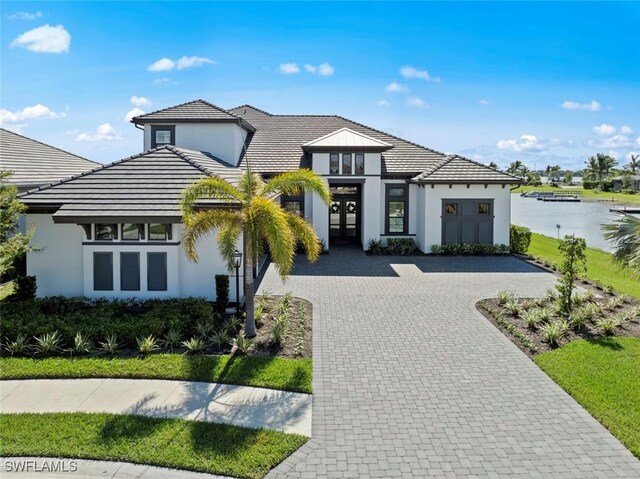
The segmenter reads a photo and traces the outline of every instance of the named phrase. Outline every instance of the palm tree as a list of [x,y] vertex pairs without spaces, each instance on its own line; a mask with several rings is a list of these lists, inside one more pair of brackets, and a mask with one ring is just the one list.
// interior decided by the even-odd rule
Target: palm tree
[[612,242],[615,249],[613,257],[614,262],[624,267],[628,267],[634,274],[640,276],[640,219],[628,214],[624,214],[620,217],[609,224],[603,225],[604,237]]
[[[281,277],[285,278],[291,271],[296,248],[299,242],[304,248],[309,261],[316,261],[321,251],[321,244],[312,226],[303,218],[282,208],[276,200],[279,195],[296,196],[306,192],[316,193],[320,199],[329,205],[331,197],[327,184],[316,174],[307,168],[280,174],[265,182],[256,173],[244,172],[236,187],[220,177],[204,178],[183,190],[181,206],[185,228],[182,237],[184,250],[191,260],[197,261],[196,245],[199,239],[216,229],[218,246],[230,270],[234,268],[233,254],[239,239],[243,239],[245,266],[244,276],[246,305],[245,336],[255,337],[253,270],[254,261],[263,251],[263,244],[267,244],[274,264]],[[203,209],[198,207],[198,202],[204,199],[225,200],[230,206]]]
[[554,181],[558,179],[559,179],[561,168],[559,165],[547,165],[545,169],[545,173],[547,177],[548,183],[556,182]]
[[604,181],[610,173],[611,171],[617,164],[616,160],[610,156],[602,153],[597,153],[596,156],[591,156],[586,163],[587,167],[584,172],[585,179],[599,182],[600,189],[602,190]]
[[640,170],[640,154],[630,154],[630,162],[626,165],[625,166],[626,169],[630,170],[633,175],[636,175],[637,171]]
[[528,169],[520,160],[517,160],[509,164],[509,166],[506,170],[507,173],[518,176],[523,177],[524,177],[529,170]]
[[488,166],[490,168],[494,169],[498,169],[498,165],[493,161],[491,161]]

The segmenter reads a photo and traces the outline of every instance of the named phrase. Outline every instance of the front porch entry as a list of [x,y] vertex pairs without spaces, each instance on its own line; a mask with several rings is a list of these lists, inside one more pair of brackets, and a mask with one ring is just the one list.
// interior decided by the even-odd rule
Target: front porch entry
[[360,243],[361,239],[360,231],[361,229],[361,185],[345,185],[347,184],[333,185],[329,184],[332,196],[332,200],[329,210],[329,236],[330,244],[355,244]]

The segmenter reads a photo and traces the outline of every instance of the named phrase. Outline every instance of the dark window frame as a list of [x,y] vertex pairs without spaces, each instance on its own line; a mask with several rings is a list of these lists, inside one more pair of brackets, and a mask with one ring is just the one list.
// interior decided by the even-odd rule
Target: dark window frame
[[[120,291],[141,291],[140,270],[140,252],[120,252]],[[122,266],[123,264],[123,256],[128,255],[135,256],[137,259],[137,287],[133,288],[126,288],[123,286],[125,283],[125,271]]]
[[[148,241],[153,242],[168,241],[172,240],[172,224],[166,223],[150,223],[147,225],[148,229],[148,236],[147,234]],[[165,230],[165,234],[164,238],[160,239],[151,237],[151,225],[160,225],[164,226]]]
[[[145,239],[145,228],[144,224],[140,223],[124,223],[120,225],[121,229],[121,233],[120,237],[122,241],[140,241]],[[125,238],[125,226],[128,225],[137,226],[138,232],[138,238],[134,239],[129,239]]]
[[[409,185],[405,184],[385,184],[385,236],[406,236],[409,232]],[[389,206],[391,202],[404,202],[403,232],[390,232],[390,225]],[[402,188],[404,191],[404,195],[400,196],[390,196],[389,194],[390,190],[395,188]]]
[[[341,158],[340,153],[329,153],[329,174],[332,175],[340,175],[341,171]],[[332,166],[332,162],[335,158],[337,162],[337,166],[336,171],[333,171]]]
[[[147,291],[168,291],[168,257],[167,252],[147,252]],[[164,288],[152,288],[151,274],[152,272],[149,266],[151,262],[150,259],[153,255],[158,256],[164,256]]]
[[[356,175],[364,175],[365,173],[365,153],[356,153],[352,156],[354,156],[353,169],[353,174]],[[362,159],[361,172],[358,172],[358,160],[359,156]]]
[[[353,165],[354,155],[351,153],[342,153],[341,156],[341,162],[340,160],[341,168],[341,174],[344,175],[353,175],[353,170],[354,172]],[[345,164],[346,157],[350,158],[349,159],[348,165]],[[345,167],[348,166],[348,172],[345,172]]]
[[[113,270],[113,252],[93,252],[93,291],[114,291]],[[101,275],[100,280],[96,273],[96,266],[98,257],[106,257],[109,256],[110,266],[110,281],[106,282],[111,284],[109,287],[100,287],[100,281],[105,279]]]
[[304,218],[305,216],[305,206],[304,195],[288,196],[283,195],[281,198],[281,207],[286,210],[287,203],[291,203],[296,202],[300,203],[300,216]]
[[[161,131],[170,131],[170,143],[169,144],[175,146],[175,125],[151,125],[151,150],[158,147],[156,140],[156,132]],[[164,146],[168,144],[162,144],[159,146]]]
[[[118,224],[110,223],[97,223],[93,226],[95,226],[95,236],[94,236],[96,241],[113,241],[118,240],[118,232],[119,226]],[[102,225],[110,227],[111,231],[111,238],[99,238],[97,229],[99,225]]]

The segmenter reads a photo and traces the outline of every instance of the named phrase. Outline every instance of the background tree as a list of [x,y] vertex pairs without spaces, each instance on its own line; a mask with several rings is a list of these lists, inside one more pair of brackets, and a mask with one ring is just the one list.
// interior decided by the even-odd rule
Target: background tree
[[574,176],[572,171],[567,171],[564,176],[564,178],[563,180],[565,184],[569,185],[573,183],[573,176]]
[[517,176],[521,177],[525,177],[526,173],[529,171],[527,167],[519,160],[515,160],[517,161],[512,162],[506,170],[507,173]]
[[4,281],[15,280],[18,272],[18,265],[28,251],[34,250],[29,245],[34,231],[24,234],[17,232],[19,218],[26,210],[26,206],[17,199],[18,190],[15,186],[8,183],[8,178],[13,174],[10,172],[0,172],[0,278]]
[[558,165],[547,165],[545,169],[545,174],[547,178],[548,183],[554,183],[559,180],[560,176],[561,167]]
[[624,168],[630,171],[632,175],[636,175],[639,170],[640,172],[640,154],[630,154],[630,160],[628,164],[624,166]]
[[[282,208],[276,200],[279,195],[296,196],[306,192],[314,192],[329,206],[331,196],[327,186],[321,177],[306,168],[296,171],[283,173],[274,177],[265,183],[259,175],[249,172],[243,173],[237,187],[218,177],[205,178],[186,188],[182,194],[181,207],[185,227],[182,237],[184,250],[191,260],[197,261],[196,245],[198,240],[216,230],[218,246],[230,270],[234,269],[233,254],[241,237],[244,245],[244,274],[246,307],[245,336],[255,337],[253,270],[254,262],[263,251],[263,241],[267,244],[275,267],[282,278],[286,278],[293,266],[293,260],[298,242],[303,246],[310,261],[315,261],[321,252],[320,242],[312,226],[303,218]],[[202,209],[197,208],[198,202],[204,199],[224,200],[237,206]]]
[[563,259],[559,269],[563,276],[559,281],[556,287],[559,293],[559,299],[562,311],[567,318],[572,314],[572,295],[576,281],[581,272],[586,271],[586,258],[585,254],[586,244],[585,240],[582,238],[566,235],[559,245],[558,248],[562,255]]
[[498,169],[498,165],[493,161],[491,161],[488,166],[493,169]]
[[526,184],[532,186],[540,186],[542,183],[540,176],[538,173],[530,171],[529,170],[526,174]]
[[589,181],[597,181],[601,190],[603,189],[604,181],[609,175],[611,171],[617,164],[616,160],[610,156],[602,153],[598,153],[594,156],[591,156],[586,163],[587,166],[584,171],[585,179]]
[[640,277],[640,218],[627,214],[623,214],[610,224],[603,225],[604,236],[607,240],[611,241],[614,247],[613,259],[614,263],[629,269],[635,275]]

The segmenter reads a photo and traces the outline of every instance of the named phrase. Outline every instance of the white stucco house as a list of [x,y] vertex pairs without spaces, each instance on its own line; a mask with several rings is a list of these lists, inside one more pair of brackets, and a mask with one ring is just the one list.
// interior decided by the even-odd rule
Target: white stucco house
[[[47,249],[28,256],[28,273],[37,277],[39,295],[73,295],[121,297],[173,297],[202,296],[215,300],[214,274],[229,274],[213,237],[201,241],[199,263],[189,262],[180,245],[182,226],[178,204],[182,189],[205,175],[217,175],[233,183],[247,167],[267,178],[285,171],[310,168],[326,180],[334,198],[329,208],[313,195],[279,198],[283,206],[306,217],[329,250],[345,243],[366,248],[370,239],[413,238],[421,250],[428,253],[432,245],[447,243],[509,243],[510,186],[520,183],[520,179],[459,156],[440,153],[336,115],[273,115],[248,105],[226,110],[201,99],[132,118],[134,125],[144,131],[143,152],[62,181],[23,193],[20,199],[28,205],[27,223],[37,226],[35,241]],[[204,207],[221,206],[213,202]]]

